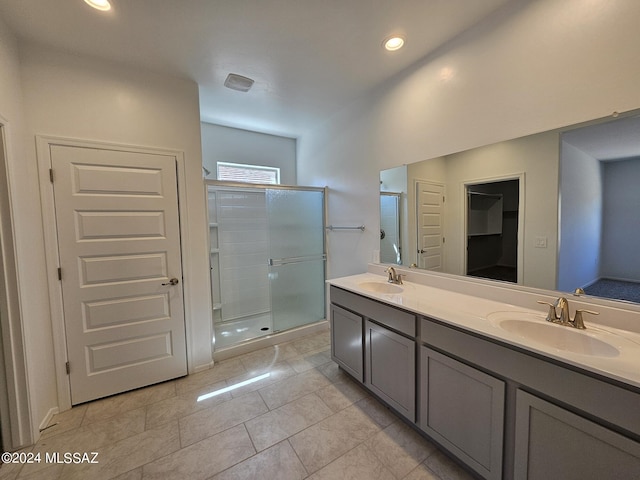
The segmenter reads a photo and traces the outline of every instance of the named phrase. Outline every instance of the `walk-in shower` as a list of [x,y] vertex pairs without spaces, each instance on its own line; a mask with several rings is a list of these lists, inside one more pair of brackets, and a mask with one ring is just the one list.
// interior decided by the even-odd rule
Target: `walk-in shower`
[[215,351],[265,336],[325,320],[325,188],[253,185],[206,181],[208,205],[211,281],[213,307]]

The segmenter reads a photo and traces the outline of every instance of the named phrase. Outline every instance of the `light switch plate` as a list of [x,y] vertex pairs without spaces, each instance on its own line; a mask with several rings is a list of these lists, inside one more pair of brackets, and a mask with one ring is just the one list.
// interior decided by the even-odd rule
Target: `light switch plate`
[[539,236],[535,237],[535,242],[534,246],[537,248],[547,248],[547,237],[542,236]]

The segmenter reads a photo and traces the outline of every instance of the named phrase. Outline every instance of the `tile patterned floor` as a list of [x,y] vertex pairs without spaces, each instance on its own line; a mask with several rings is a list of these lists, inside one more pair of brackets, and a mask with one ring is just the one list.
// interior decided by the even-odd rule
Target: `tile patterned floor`
[[[220,362],[210,370],[176,380],[77,406],[56,416],[35,446],[24,450],[45,458],[46,452],[98,452],[98,464],[43,463],[23,465],[5,464],[0,469],[0,479],[89,479],[93,480],[202,479],[222,480],[235,479],[321,480],[352,479],[465,480],[471,477],[343,373],[331,359],[328,331],[316,334]],[[200,396],[262,375],[263,379],[198,402]]]

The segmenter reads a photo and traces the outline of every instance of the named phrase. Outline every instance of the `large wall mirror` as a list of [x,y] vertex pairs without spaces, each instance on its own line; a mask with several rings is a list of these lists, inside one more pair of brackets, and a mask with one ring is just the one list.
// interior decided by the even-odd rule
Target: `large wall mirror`
[[637,247],[640,236],[640,112],[635,112],[506,141],[387,170],[380,172],[381,228],[380,261],[453,274],[510,282],[524,286],[569,292],[581,287],[588,295],[640,303],[640,254]]

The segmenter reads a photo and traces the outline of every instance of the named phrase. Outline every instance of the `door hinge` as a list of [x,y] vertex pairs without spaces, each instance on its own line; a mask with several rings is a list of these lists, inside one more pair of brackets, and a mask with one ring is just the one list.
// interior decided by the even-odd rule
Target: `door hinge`
[[58,280],[62,281],[62,269],[60,267],[56,270],[58,270]]
[[49,175],[51,184],[52,183],[54,182],[54,178],[53,169],[49,169]]
[[445,196],[443,196],[443,203],[445,203]]
[[67,361],[65,365],[66,370],[66,374],[69,375],[70,373],[70,362]]
[[445,241],[445,237],[443,237],[442,242],[444,245]]

